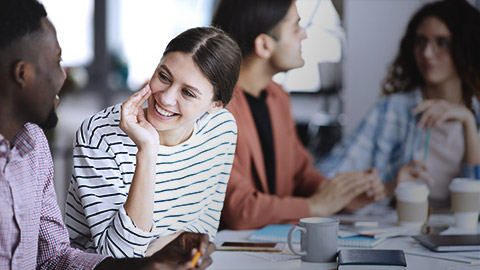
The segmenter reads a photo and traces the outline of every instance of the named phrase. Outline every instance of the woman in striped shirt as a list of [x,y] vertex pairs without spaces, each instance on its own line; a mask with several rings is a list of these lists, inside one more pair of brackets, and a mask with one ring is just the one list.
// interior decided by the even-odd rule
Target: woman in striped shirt
[[[66,222],[73,246],[90,251],[118,257],[140,257],[147,256],[160,249],[183,231],[207,233],[212,241],[216,233],[235,151],[237,131],[234,117],[224,108],[230,100],[240,70],[241,54],[237,44],[221,30],[211,27],[200,27],[185,31],[170,41],[157,68],[146,87],[134,94],[126,102],[105,109],[84,121],[76,134],[73,153],[73,172],[67,199]],[[146,100],[148,104],[147,108],[141,108]]]

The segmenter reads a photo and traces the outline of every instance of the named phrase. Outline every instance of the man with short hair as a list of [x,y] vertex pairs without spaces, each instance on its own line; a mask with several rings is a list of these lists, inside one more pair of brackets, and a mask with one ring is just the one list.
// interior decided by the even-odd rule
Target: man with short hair
[[[200,234],[182,234],[163,249],[148,258],[126,259],[115,259],[96,254],[87,253],[71,248],[67,230],[62,220],[54,189],[53,178],[53,164],[47,141],[41,128],[53,128],[57,121],[55,106],[58,101],[57,95],[66,77],[65,73],[61,65],[61,49],[57,41],[55,28],[48,19],[44,6],[35,0],[1,0],[0,5],[0,169],[0,269],[192,269],[205,269],[211,262],[210,254],[214,249],[208,242],[208,236]],[[203,253],[203,260],[196,268],[190,266],[190,260],[198,249]]]
[[273,82],[272,78],[275,74],[303,66],[304,61],[301,55],[301,41],[307,37],[305,31],[299,24],[299,17],[294,0],[222,0],[217,7],[211,24],[226,31],[239,43],[243,57],[242,66],[234,97],[227,108],[235,116],[238,128],[237,147],[222,214],[222,226],[232,229],[255,229],[269,224],[288,223],[297,223],[299,218],[310,216],[328,216],[345,208],[352,209],[360,208],[368,203],[385,198],[384,188],[375,172],[351,172],[340,174],[328,181],[314,168],[311,156],[299,140],[291,112],[289,96],[280,85]]

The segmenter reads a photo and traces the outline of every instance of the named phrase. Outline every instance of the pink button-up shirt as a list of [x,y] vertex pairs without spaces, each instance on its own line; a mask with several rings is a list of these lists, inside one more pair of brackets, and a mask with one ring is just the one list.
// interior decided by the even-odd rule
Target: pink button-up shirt
[[0,269],[92,269],[105,257],[101,255],[85,253],[70,247],[68,233],[62,219],[60,211],[57,203],[53,180],[53,164],[47,141],[42,131],[38,126],[27,123],[10,143],[0,133]]

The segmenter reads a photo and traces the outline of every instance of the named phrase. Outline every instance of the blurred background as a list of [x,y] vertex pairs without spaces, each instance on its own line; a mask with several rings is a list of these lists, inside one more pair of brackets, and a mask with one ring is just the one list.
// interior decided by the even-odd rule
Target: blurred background
[[[40,0],[46,7],[49,17],[57,29],[58,39],[63,51],[63,65],[67,72],[67,80],[60,94],[61,102],[58,108],[59,123],[56,129],[47,133],[51,147],[55,168],[55,186],[60,207],[64,214],[65,199],[71,177],[72,155],[72,145],[75,132],[84,119],[106,107],[123,101],[150,78],[168,41],[181,32],[192,27],[209,25],[217,0]],[[397,51],[400,39],[413,12],[429,0],[296,0],[301,19],[301,25],[307,29],[308,38],[302,42],[305,67],[275,76],[274,80],[283,85],[291,94],[293,112],[302,141],[318,160],[327,153],[336,141],[353,130],[370,108],[380,96],[381,82]],[[480,8],[480,0],[469,0],[474,5]]]

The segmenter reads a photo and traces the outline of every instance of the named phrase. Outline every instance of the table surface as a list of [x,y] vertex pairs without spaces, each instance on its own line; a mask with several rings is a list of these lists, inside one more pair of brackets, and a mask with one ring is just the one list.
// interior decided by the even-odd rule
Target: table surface
[[[336,263],[312,263],[302,262],[299,256],[293,255],[285,244],[283,251],[279,253],[257,252],[229,251],[216,251],[212,254],[213,262],[209,269],[219,270],[248,269],[268,269],[289,270],[293,269],[312,270],[319,270],[336,269]],[[443,269],[447,270],[454,269],[480,269],[480,252],[466,253],[465,257],[459,253],[437,253],[429,251],[418,244],[415,240],[408,236],[402,236],[387,239],[374,248],[377,249],[400,249],[404,250],[407,263],[407,269],[419,269],[423,270],[432,269]],[[395,219],[396,213],[382,213],[382,208],[374,207],[352,215],[336,215],[341,220],[379,220],[370,216],[369,211],[375,212],[382,217],[383,221]],[[254,230],[231,231],[233,230],[224,230],[217,233],[215,241],[217,245],[225,241],[248,241],[248,235]],[[430,215],[429,225],[451,225],[454,218],[450,215]],[[476,232],[480,232],[480,226]],[[475,261],[474,265],[471,264]]]

